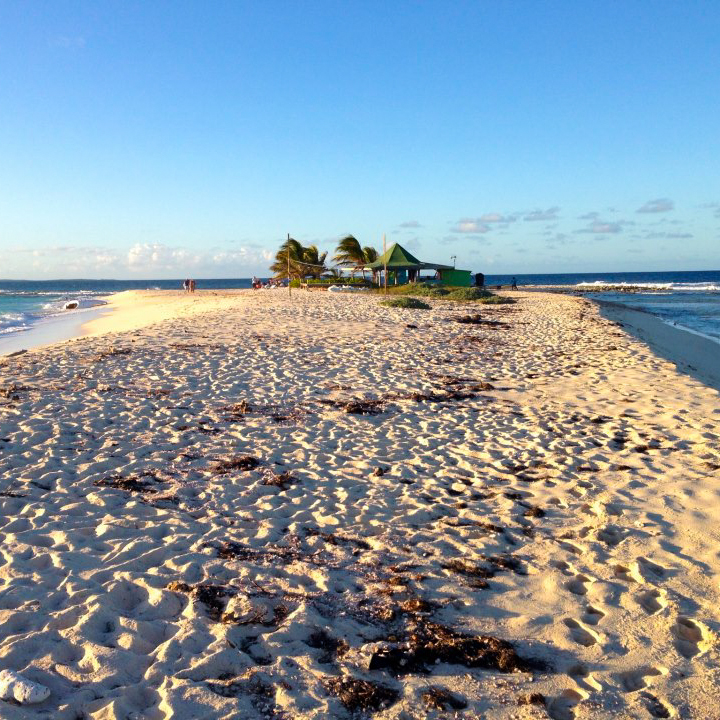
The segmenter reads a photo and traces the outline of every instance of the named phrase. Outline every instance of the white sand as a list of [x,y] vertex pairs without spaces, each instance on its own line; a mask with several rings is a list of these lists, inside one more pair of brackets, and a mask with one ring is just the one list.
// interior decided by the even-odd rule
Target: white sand
[[[450,319],[469,310],[438,301],[428,312],[380,308],[377,298],[296,292],[290,302],[284,293],[247,291],[210,294],[123,293],[115,311],[90,327],[93,336],[4,361],[0,379],[0,669],[11,669],[50,688],[50,698],[31,708],[0,702],[0,718],[176,718],[341,718],[350,716],[326,682],[351,675],[395,690],[398,699],[370,715],[381,718],[453,717],[427,708],[420,698],[430,685],[447,688],[468,704],[462,718],[713,718],[718,714],[720,602],[720,409],[717,392],[688,377],[609,321],[589,301],[572,297],[517,293],[518,306],[480,307],[483,317],[506,321],[510,327],[460,325]],[[418,610],[434,622],[461,631],[510,640],[522,656],[548,661],[554,672],[503,673],[439,662],[426,674],[368,670],[369,659],[380,650],[397,653]],[[379,415],[353,415],[319,401],[365,397],[389,400]],[[472,388],[474,397],[420,403],[406,396]],[[219,472],[218,461],[248,454],[261,460],[256,469]],[[224,594],[214,602],[198,585],[214,586]],[[126,482],[157,492],[115,489]],[[538,704],[518,704],[536,692]],[[472,577],[473,567],[495,577]]]

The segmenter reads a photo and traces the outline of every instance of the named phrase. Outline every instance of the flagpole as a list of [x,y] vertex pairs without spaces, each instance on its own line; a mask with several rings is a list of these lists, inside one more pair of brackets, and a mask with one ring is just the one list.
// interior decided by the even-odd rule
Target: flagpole
[[384,269],[384,290],[386,296],[387,294],[387,267],[386,244],[386,237],[383,232],[383,247]]
[[289,246],[290,236],[288,232],[287,237],[287,263],[288,285],[288,294],[291,298],[291,288],[290,265],[290,244]]

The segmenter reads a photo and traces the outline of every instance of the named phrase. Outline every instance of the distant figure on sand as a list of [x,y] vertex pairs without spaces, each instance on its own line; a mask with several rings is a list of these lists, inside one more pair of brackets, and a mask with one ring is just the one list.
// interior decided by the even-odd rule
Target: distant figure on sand
[[190,281],[189,279],[185,279],[182,286],[183,286],[184,292],[189,292],[190,288]]
[[513,277],[512,280],[512,284],[511,289],[513,290],[517,290],[517,282],[515,277]]
[[189,286],[191,294],[192,293],[194,293],[196,288],[196,281],[193,279],[192,278],[189,282]]

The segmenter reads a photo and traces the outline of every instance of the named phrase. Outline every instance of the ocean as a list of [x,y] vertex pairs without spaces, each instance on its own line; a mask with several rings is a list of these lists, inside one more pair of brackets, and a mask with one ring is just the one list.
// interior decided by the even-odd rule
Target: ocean
[[[566,290],[571,288],[583,291],[599,290],[588,296],[621,304],[633,309],[650,313],[670,324],[700,334],[720,344],[720,271],[687,271],[681,272],[550,274],[520,275],[515,276],[519,288],[526,285],[560,286]],[[511,284],[513,275],[486,275],[486,285]],[[598,291],[608,286],[613,286],[606,291]]]
[[[634,309],[652,313],[666,322],[703,335],[720,343],[720,271],[685,272],[546,274],[515,275],[519,287],[530,285],[555,285],[566,289],[589,290],[596,286],[614,286],[612,291],[598,292],[590,296],[626,305]],[[80,309],[72,313],[81,313],[103,304],[108,295],[130,289],[181,289],[182,279],[170,280],[86,280],[20,281],[0,280],[0,339],[31,329],[39,322],[68,314],[63,308],[67,300],[79,300]],[[251,284],[250,278],[198,280],[198,289],[248,289]],[[510,275],[486,275],[487,285],[509,284],[514,277]]]
[[[71,311],[76,314],[102,306],[109,295],[128,290],[143,290],[182,289],[182,279],[172,280],[72,280],[26,281],[0,280],[0,338],[31,329],[39,323],[68,314],[63,308],[68,300],[79,300],[79,309]],[[198,289],[247,289],[251,287],[251,279],[217,279],[196,281]]]

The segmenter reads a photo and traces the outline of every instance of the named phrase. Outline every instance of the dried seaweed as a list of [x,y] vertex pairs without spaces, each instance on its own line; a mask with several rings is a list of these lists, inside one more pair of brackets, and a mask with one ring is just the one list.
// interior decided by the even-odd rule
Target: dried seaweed
[[131,348],[121,348],[111,347],[107,349],[98,353],[94,357],[94,361],[97,362],[102,360],[108,357],[129,355],[131,352]]
[[319,399],[320,403],[343,411],[349,414],[362,414],[373,415],[383,413],[384,400],[372,399],[365,400],[363,399],[353,399],[346,401],[341,401],[330,399]]
[[338,698],[344,707],[350,712],[365,711],[378,711],[391,706],[398,700],[400,694],[397,690],[381,684],[362,680],[348,675],[334,678],[325,682],[326,689]]
[[349,650],[349,645],[345,640],[336,638],[328,633],[324,628],[318,628],[313,631],[305,642],[310,648],[324,650],[323,654],[318,659],[319,664],[328,664],[334,662],[340,656],[344,655]]
[[474,314],[472,315],[459,316],[452,318],[454,321],[462,324],[481,325],[495,327],[501,327],[506,328],[511,326],[507,323],[494,320],[483,320],[479,314]]
[[278,474],[269,469],[264,474],[263,485],[277,487],[284,491],[288,489],[292,485],[298,482],[297,478],[289,471],[286,471]]
[[237,471],[244,472],[249,471],[257,467],[261,463],[258,459],[249,455],[237,456],[217,461],[211,468],[211,471],[216,474],[227,474],[233,471]]
[[[109,487],[122,490],[127,492],[156,493],[157,489],[150,484],[141,476],[133,475],[125,477],[119,474],[115,474],[94,481],[93,485],[99,487]],[[147,475],[154,477],[148,473]]]
[[476,636],[457,631],[424,618],[419,618],[411,623],[402,642],[390,644],[379,649],[371,656],[369,670],[385,669],[395,675],[402,675],[418,672],[425,673],[438,662],[461,665],[470,668],[480,668],[507,673],[520,671],[547,670],[547,665],[541,661],[521,657],[510,642],[487,635]]
[[207,584],[199,584],[193,587],[183,582],[173,581],[166,586],[168,590],[186,594],[190,594],[193,598],[202,603],[207,607],[209,617],[216,622],[220,622],[225,603],[222,599],[232,594],[230,590],[222,586]]
[[432,686],[421,693],[421,698],[424,705],[429,708],[442,711],[451,710],[461,710],[467,708],[467,701],[444,688],[436,686]]
[[305,532],[307,536],[315,536],[320,537],[328,543],[333,545],[346,544],[350,544],[362,550],[370,550],[371,546],[364,540],[360,538],[350,537],[332,533],[327,533],[315,528],[305,528]]

